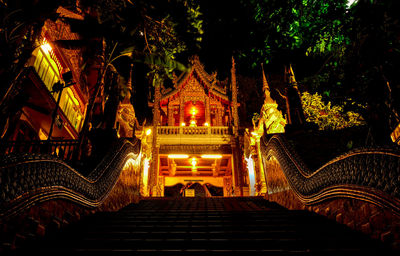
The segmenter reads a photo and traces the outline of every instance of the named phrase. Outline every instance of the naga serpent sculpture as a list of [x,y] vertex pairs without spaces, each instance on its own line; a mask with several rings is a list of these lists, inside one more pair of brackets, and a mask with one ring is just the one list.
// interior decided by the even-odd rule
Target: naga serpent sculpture
[[274,135],[268,138],[264,134],[261,138],[260,144],[263,163],[268,183],[268,172],[266,165],[267,161],[274,157],[278,162],[290,188],[302,203],[306,205],[316,204],[325,200],[333,198],[351,198],[366,201],[384,207],[392,209],[396,215],[400,215],[400,151],[395,149],[383,148],[364,148],[356,149],[335,158],[328,162],[318,169],[314,171],[310,170],[283,135]]
[[137,159],[140,154],[140,141],[136,139],[133,143],[122,139],[113,145],[103,159],[98,165],[88,176],[84,176],[62,161],[52,156],[46,155],[22,154],[8,155],[0,159],[0,219],[12,216],[40,202],[55,199],[67,199],[88,207],[97,207],[105,200],[117,181],[122,170],[126,162],[130,159]]

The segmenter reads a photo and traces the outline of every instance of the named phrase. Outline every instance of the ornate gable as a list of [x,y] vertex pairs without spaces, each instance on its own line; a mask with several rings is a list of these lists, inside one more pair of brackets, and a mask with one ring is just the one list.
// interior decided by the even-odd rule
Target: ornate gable
[[217,73],[208,74],[205,70],[203,65],[197,56],[193,56],[190,61],[191,64],[189,72],[183,73],[178,76],[174,75],[173,81],[174,85],[173,89],[163,91],[159,104],[161,111],[161,117],[160,124],[170,126],[229,126],[232,122],[233,117],[232,112],[232,105],[227,93],[226,85],[227,87],[228,79],[222,82],[217,80]]
[[200,94],[205,94],[205,88],[201,84],[195,77],[191,76],[188,80],[184,87],[181,91],[183,95],[184,94],[189,94],[193,93]]

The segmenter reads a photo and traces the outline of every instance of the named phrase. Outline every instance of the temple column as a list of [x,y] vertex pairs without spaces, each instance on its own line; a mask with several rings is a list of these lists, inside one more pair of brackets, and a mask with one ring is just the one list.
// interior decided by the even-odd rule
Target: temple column
[[179,125],[181,125],[184,121],[184,97],[181,97],[180,102],[180,110],[179,115],[180,113]]
[[268,198],[267,184],[265,183],[267,182],[265,174],[264,169],[263,161],[260,148],[260,140],[259,136],[256,140],[256,147],[258,158],[258,162],[259,170],[261,185],[261,193],[264,194],[264,192],[267,198]]
[[232,154],[232,159],[233,163],[232,164],[233,172],[234,192],[235,196],[243,196],[243,178],[241,164],[241,160],[239,150],[240,152],[240,148],[237,142],[238,142],[236,138],[233,138],[231,142]]
[[174,110],[174,106],[172,104],[168,104],[168,119],[167,123],[168,121],[168,126],[174,126],[173,114]]
[[223,123],[222,119],[223,113],[223,107],[220,105],[218,105],[216,109],[217,111],[216,115],[217,117],[217,126],[221,126],[223,125],[222,121]]
[[205,100],[205,119],[208,124],[211,125],[210,110],[210,102],[209,97],[206,97]]
[[157,136],[159,123],[160,121],[160,111],[161,89],[161,84],[157,83],[155,83],[155,97],[153,109],[153,138],[152,157],[150,173],[149,185],[151,192],[151,196],[157,196],[157,187],[159,168],[159,145]]
[[232,59],[231,77],[231,81],[232,101],[232,116],[234,124],[234,133],[237,137],[238,134],[239,122],[238,110],[237,93],[236,75],[235,62],[233,56]]

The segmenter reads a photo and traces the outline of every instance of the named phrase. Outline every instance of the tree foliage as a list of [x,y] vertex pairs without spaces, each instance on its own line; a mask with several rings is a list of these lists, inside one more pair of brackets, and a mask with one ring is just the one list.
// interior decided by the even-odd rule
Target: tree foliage
[[320,130],[335,130],[357,126],[364,125],[365,121],[360,114],[352,111],[345,111],[343,107],[344,106],[334,105],[330,102],[326,103],[323,101],[322,96],[317,93],[313,94],[307,93],[309,92],[304,92],[301,97],[302,104],[305,115],[307,121],[317,124]]
[[260,1],[256,0],[242,1],[244,5],[252,10],[254,26],[250,33],[251,41],[255,43],[248,49],[244,49],[241,53],[242,58],[249,56],[253,61],[252,65],[255,67],[261,62],[267,63],[281,61],[288,63],[293,61],[301,55],[308,55],[313,54],[324,55],[335,50],[340,52],[344,42],[348,43],[348,39],[343,34],[343,28],[346,18],[346,0],[330,0],[326,1],[304,0],[287,0],[283,1],[271,0]]

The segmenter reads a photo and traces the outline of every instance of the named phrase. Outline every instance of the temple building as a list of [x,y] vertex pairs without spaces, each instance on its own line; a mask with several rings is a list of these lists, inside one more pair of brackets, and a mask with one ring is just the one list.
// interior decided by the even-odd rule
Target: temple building
[[[172,89],[164,89],[156,88],[153,112],[153,126],[145,128],[147,139],[142,137],[142,141],[147,150],[147,157],[152,158],[145,165],[143,185],[148,191],[142,191],[143,195],[162,196],[168,196],[175,190],[205,193],[210,196],[237,196],[249,194],[248,176],[244,167],[243,156],[239,142],[240,138],[238,130],[239,126],[236,77],[234,60],[232,59],[231,80],[219,81],[216,73],[210,74],[205,71],[204,67],[197,56],[191,58],[191,66],[188,72],[183,73],[173,81],[174,85]],[[195,191],[196,186],[201,188]],[[146,150],[142,151],[146,154]]]
[[[59,18],[57,21],[47,20],[42,29],[39,41],[39,45],[33,52],[23,71],[17,78],[10,91],[9,97],[10,105],[15,111],[12,116],[8,117],[8,124],[1,139],[22,141],[41,140],[47,140],[50,136],[51,140],[72,140],[77,139],[83,123],[88,96],[87,86],[81,75],[81,63],[82,53],[78,50],[68,50],[58,47],[53,43],[57,40],[69,40],[78,39],[78,35],[72,32],[68,26]],[[75,19],[84,19],[79,15],[61,7],[56,11],[60,16]],[[57,84],[58,90],[53,86]]]

